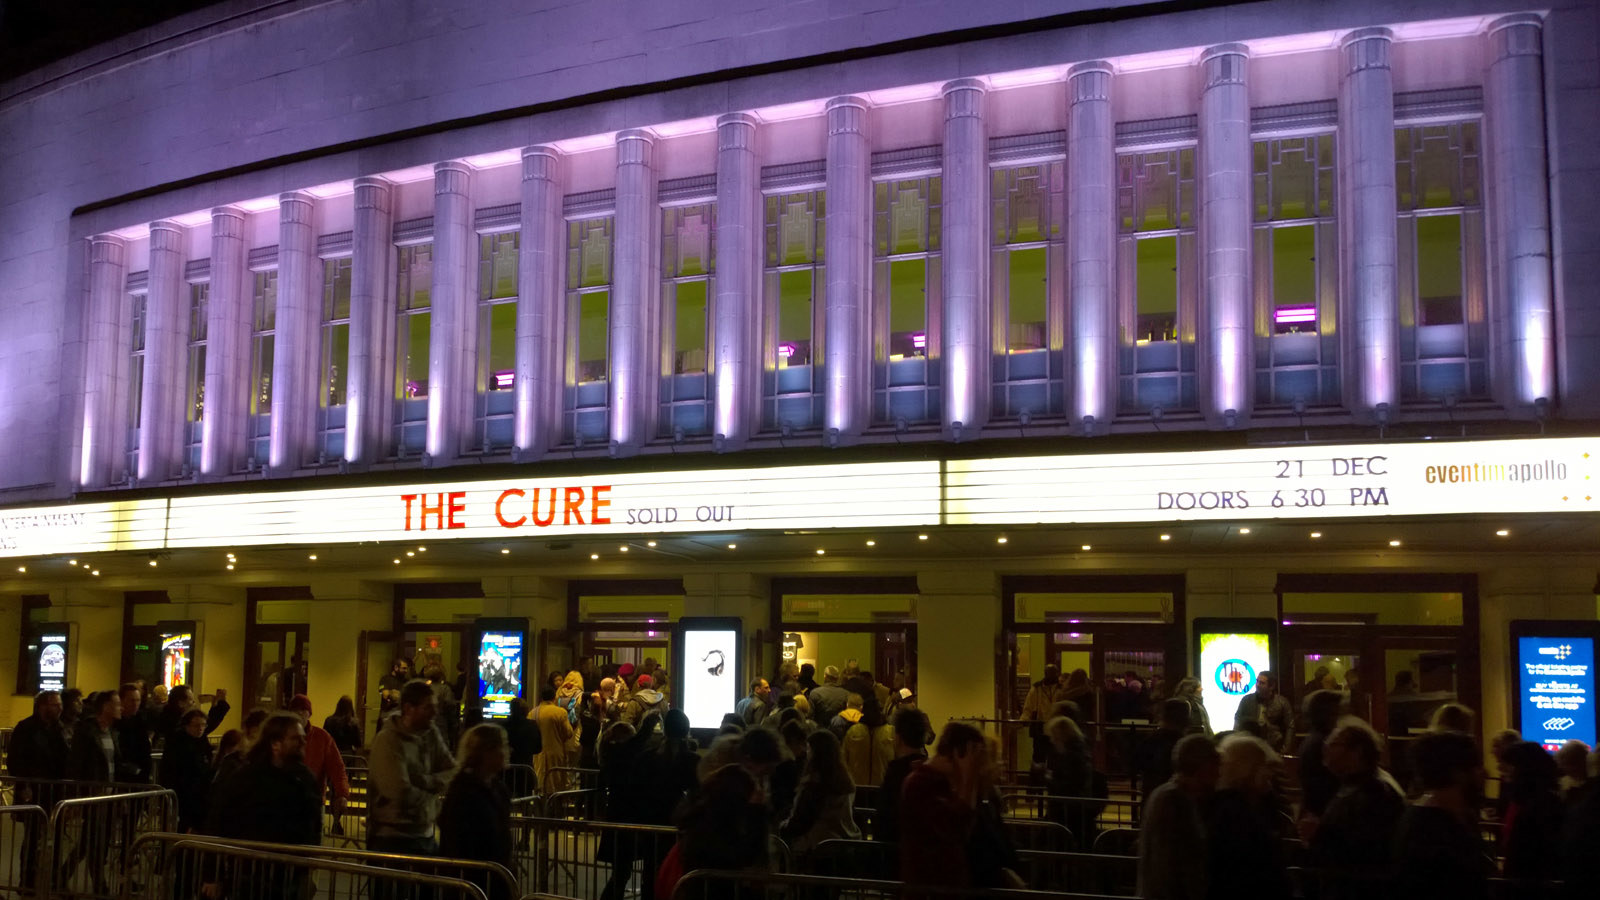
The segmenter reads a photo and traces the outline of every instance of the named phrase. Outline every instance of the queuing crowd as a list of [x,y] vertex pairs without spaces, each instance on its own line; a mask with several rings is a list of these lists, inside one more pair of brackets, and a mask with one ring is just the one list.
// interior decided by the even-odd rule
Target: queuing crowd
[[[402,660],[382,685],[386,709],[368,748],[348,696],[318,728],[306,697],[295,695],[284,712],[253,711],[213,749],[208,738],[229,712],[223,691],[205,711],[187,686],[147,699],[138,683],[84,698],[78,691],[43,692],[12,735],[7,763],[22,799],[49,804],[60,781],[160,783],[176,792],[180,830],[288,844],[319,843],[326,811],[340,812],[350,791],[342,754],[363,753],[368,767],[367,838],[369,849],[512,863],[511,794],[504,775],[510,765],[532,767],[546,793],[569,787],[572,769],[596,769],[608,822],[676,826],[679,838],[659,866],[644,842],[624,832],[606,834],[595,858],[613,868],[604,898],[623,898],[635,862],[648,861],[641,897],[667,897],[681,874],[699,868],[763,870],[771,866],[770,836],[781,836],[803,868],[826,840],[863,838],[855,813],[857,789],[875,787],[870,838],[885,845],[886,870],[870,873],[915,885],[1025,887],[1008,831],[995,743],[972,725],[951,721],[936,734],[909,687],[887,687],[852,662],[842,669],[785,664],[773,680],[757,678],[705,747],[692,740],[687,715],[671,706],[663,670],[650,662],[553,674],[538,687],[536,707],[517,703],[510,719],[484,723],[434,665],[415,680]],[[1488,897],[1490,878],[1503,875],[1517,888],[1560,880],[1571,897],[1600,897],[1600,758],[1575,741],[1555,755],[1509,731],[1496,736],[1489,749],[1503,780],[1497,798],[1486,800],[1484,763],[1471,710],[1451,704],[1436,711],[1431,728],[1388,756],[1409,759],[1403,780],[1384,770],[1384,738],[1348,710],[1348,693],[1314,689],[1296,712],[1264,672],[1230,728],[1214,734],[1191,678],[1160,703],[1158,730],[1128,750],[1145,794],[1136,847],[1140,896],[1151,898],[1286,898],[1298,894],[1323,898]],[[1039,808],[1069,829],[1079,851],[1094,850],[1110,788],[1091,748],[1087,683],[1051,668],[1028,696],[1024,716],[1035,724],[1032,782],[1048,797]],[[1293,764],[1299,791],[1286,790],[1286,759]],[[1296,719],[1307,733],[1288,756]]]

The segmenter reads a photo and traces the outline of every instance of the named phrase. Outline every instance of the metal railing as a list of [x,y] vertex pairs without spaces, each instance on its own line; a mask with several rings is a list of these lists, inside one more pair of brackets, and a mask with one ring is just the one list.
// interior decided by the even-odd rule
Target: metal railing
[[125,886],[131,851],[137,837],[145,833],[172,831],[177,821],[177,799],[171,790],[147,790],[139,792],[62,800],[49,815],[47,864],[48,894],[52,899],[69,898],[100,900],[117,897]]
[[336,859],[317,858],[292,847],[295,855],[207,841],[203,838],[191,838],[172,843],[144,888],[146,892],[129,895],[132,900],[205,897],[232,900],[310,900],[314,897],[335,900],[490,900],[483,888],[467,880]]
[[591,769],[575,767],[554,767],[546,771],[540,791],[547,795],[562,792],[581,790],[598,790],[600,773],[599,769]]
[[1077,839],[1073,832],[1065,826],[1055,822],[1029,819],[1019,819],[1007,818],[1002,823],[1007,837],[1017,850],[1049,852],[1070,852],[1077,849]]
[[48,821],[46,811],[38,805],[0,805],[0,896],[14,896],[24,898],[43,898],[46,885],[43,879],[44,870],[41,866]]
[[686,874],[678,881],[670,900],[810,900],[814,898],[835,898],[839,900],[891,900],[932,898],[1018,900],[1104,900],[1098,895],[1039,891],[912,885],[897,881],[787,874],[697,870]]
[[540,808],[540,817],[554,819],[602,820],[604,816],[604,800],[602,792],[597,789],[581,789],[554,792],[546,795]]
[[[180,895],[173,891],[184,886],[166,877],[166,859],[180,843],[195,843],[286,855],[320,861],[336,861],[434,877],[455,879],[476,885],[490,898],[506,898],[519,896],[518,884],[511,871],[499,863],[428,856],[420,856],[322,846],[289,845],[169,833],[145,834],[136,840],[131,861],[136,889],[124,894],[122,900],[163,900]],[[351,881],[334,879],[319,887],[318,897],[332,900],[364,898],[364,894],[346,893],[355,885]]]
[[50,809],[54,804],[63,800],[86,797],[93,797],[149,791],[153,786],[147,783],[97,782],[62,779],[42,779],[0,774],[0,805],[22,805],[35,804]]
[[[1063,891],[1126,897],[1136,896],[1137,886],[1137,856],[1020,850],[1018,854],[1020,866],[1018,874],[1032,890]],[[807,857],[811,874],[836,878],[897,880],[901,874],[897,844],[874,841],[833,839],[820,843]]]

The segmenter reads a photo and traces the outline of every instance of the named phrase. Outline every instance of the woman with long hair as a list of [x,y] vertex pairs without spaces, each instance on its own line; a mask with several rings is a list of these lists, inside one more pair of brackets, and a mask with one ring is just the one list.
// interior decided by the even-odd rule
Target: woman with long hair
[[344,754],[353,754],[361,749],[363,742],[362,730],[356,717],[353,700],[348,694],[339,698],[333,715],[326,718],[323,727],[333,739],[340,752]]
[[[501,776],[507,765],[509,750],[504,730],[496,724],[480,724],[469,729],[462,735],[457,754],[458,770],[448,785],[438,819],[441,855],[448,858],[488,861],[512,867],[512,849],[509,790]],[[510,900],[509,886],[497,880],[486,884],[480,883],[491,900]]]
[[855,785],[844,762],[840,745],[830,731],[816,731],[808,736],[806,759],[792,809],[780,828],[780,834],[797,854],[806,854],[826,839],[860,839],[860,834],[853,817]]

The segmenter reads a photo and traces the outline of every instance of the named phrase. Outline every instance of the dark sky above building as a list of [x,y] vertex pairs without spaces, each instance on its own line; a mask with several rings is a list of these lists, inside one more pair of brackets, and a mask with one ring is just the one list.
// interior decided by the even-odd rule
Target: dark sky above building
[[0,0],[0,81],[7,80],[100,43],[199,8],[216,4],[220,0]]

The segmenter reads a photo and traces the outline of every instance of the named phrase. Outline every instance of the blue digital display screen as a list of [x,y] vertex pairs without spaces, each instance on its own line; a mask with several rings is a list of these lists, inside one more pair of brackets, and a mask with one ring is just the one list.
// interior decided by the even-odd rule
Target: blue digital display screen
[[1569,740],[1580,740],[1592,749],[1596,746],[1594,639],[1589,637],[1519,637],[1518,642],[1518,672],[1517,685],[1521,716],[1521,729],[1525,740],[1536,742],[1552,752]]

